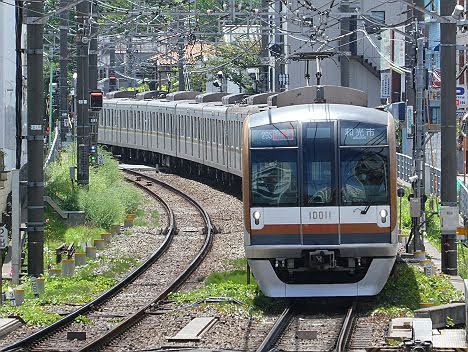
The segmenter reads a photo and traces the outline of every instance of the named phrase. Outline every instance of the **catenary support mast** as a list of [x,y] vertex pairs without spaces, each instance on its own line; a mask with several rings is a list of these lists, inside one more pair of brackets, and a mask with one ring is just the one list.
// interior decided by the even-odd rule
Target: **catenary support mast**
[[[443,163],[441,170],[441,201],[442,205],[441,210],[441,239],[442,271],[447,274],[453,275],[457,275],[457,261],[456,228],[458,224],[458,215],[456,182],[457,178],[456,153],[456,55],[455,45],[456,43],[456,32],[457,28],[455,23],[440,23],[441,35],[440,51],[441,69],[441,159]],[[457,3],[455,0],[444,0],[440,2],[440,16],[450,16]]]
[[43,0],[28,2],[27,10],[27,101],[28,130],[27,135],[28,141],[27,145],[28,177],[28,215],[27,219],[28,241],[28,274],[36,278],[43,273],[44,263],[43,253],[44,237],[44,175],[43,171],[44,153],[43,109],[44,105],[43,56],[43,25],[39,16],[43,13]]

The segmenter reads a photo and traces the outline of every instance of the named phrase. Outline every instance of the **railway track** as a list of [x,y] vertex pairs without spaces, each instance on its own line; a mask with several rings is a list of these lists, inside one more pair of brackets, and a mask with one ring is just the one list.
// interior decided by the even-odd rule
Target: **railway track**
[[[164,240],[156,252],[118,284],[100,296],[64,318],[26,338],[4,348],[0,351],[96,351],[144,318],[147,313],[160,302],[164,300],[170,292],[177,290],[203,260],[210,248],[213,238],[211,221],[205,210],[194,200],[184,193],[161,181],[134,171],[127,171],[127,179],[132,182],[159,201],[165,209],[168,224],[164,231],[165,236]],[[94,323],[80,329],[85,331],[87,339],[83,341],[68,340],[66,335],[70,332],[76,332],[76,324],[75,319],[80,316],[86,316]],[[196,234],[201,236],[187,234],[179,227],[188,224],[197,225],[204,230]],[[177,210],[172,210],[169,205],[172,201],[177,204]],[[185,261],[179,262],[181,252]],[[199,219],[194,219],[195,214]]]
[[345,351],[350,337],[350,334],[357,308],[357,303],[355,302],[348,306],[344,314],[342,308],[340,312],[329,311],[330,305],[325,305],[317,310],[312,308],[313,312],[308,311],[304,304],[296,301],[291,303],[283,312],[277,320],[256,352],[265,352],[278,350],[285,351],[326,351],[341,352]]

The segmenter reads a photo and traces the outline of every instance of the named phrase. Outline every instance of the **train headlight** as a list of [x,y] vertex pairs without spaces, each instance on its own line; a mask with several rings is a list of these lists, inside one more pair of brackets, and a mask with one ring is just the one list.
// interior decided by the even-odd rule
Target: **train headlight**
[[261,213],[258,211],[254,211],[253,213],[253,217],[256,225],[260,224],[259,223],[260,217],[261,217]]
[[383,209],[379,211],[381,212],[379,213],[381,218],[382,223],[385,223],[386,221],[386,217],[387,219],[388,214],[387,210]]

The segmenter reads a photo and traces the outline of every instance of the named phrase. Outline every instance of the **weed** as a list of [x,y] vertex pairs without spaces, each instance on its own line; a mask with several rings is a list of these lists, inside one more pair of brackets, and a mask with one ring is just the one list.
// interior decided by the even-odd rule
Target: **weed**
[[[5,317],[13,315],[20,316],[29,325],[47,325],[52,323],[61,318],[58,314],[50,313],[45,311],[41,306],[48,305],[73,304],[82,304],[90,301],[104,291],[109,289],[117,283],[116,277],[123,272],[128,271],[130,267],[137,264],[137,259],[133,258],[119,258],[115,259],[102,257],[98,259],[89,261],[85,266],[76,269],[75,276],[71,277],[45,277],[45,286],[46,294],[36,298],[33,294],[31,288],[31,283],[29,277],[24,277],[22,281],[22,285],[25,290],[25,302],[23,306],[17,307],[12,307],[5,305],[0,307],[0,316]],[[87,317],[79,317],[75,320],[84,324],[93,323]]]
[[405,264],[396,264],[394,272],[389,279],[381,293],[376,298],[377,303],[373,313],[381,313],[392,317],[411,314],[412,311],[419,309],[421,303],[429,303],[435,305],[445,304],[454,301],[462,299],[462,294],[453,287],[450,281],[446,276],[442,274],[431,276],[425,276],[418,267]]
[[151,215],[152,223],[153,227],[158,227],[159,225],[159,220],[160,216],[158,211],[157,210],[153,210],[152,212],[151,210]]
[[134,212],[141,203],[142,195],[141,191],[135,187],[126,183],[121,172],[118,168],[118,164],[111,154],[102,149],[98,150],[104,161],[103,165],[90,168],[90,180],[88,188],[81,188],[71,181],[69,175],[69,168],[75,165],[74,157],[76,148],[76,145],[72,145],[61,157],[58,161],[50,164],[46,171],[49,180],[46,189],[46,193],[58,202],[65,210],[84,210],[87,220],[103,228],[109,228],[112,224],[123,222],[126,213]]
[[80,315],[74,319],[75,322],[80,323],[86,325],[90,325],[94,324],[94,322],[86,316]]
[[245,259],[240,259],[236,260],[232,260],[232,264],[243,268],[243,270],[238,269],[225,272],[213,272],[205,279],[203,288],[188,292],[179,292],[171,294],[170,297],[179,303],[193,303],[211,297],[228,297],[243,303],[239,306],[229,302],[218,305],[219,309],[243,311],[246,314],[255,313],[257,314],[279,312],[283,309],[285,304],[282,300],[274,299],[264,296],[261,292],[254,278],[251,276],[251,283],[247,284],[246,280]]

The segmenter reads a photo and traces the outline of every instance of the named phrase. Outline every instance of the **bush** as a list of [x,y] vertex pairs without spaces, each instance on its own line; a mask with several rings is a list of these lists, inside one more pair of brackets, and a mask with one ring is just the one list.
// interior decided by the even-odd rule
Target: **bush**
[[90,167],[90,182],[88,188],[80,187],[71,182],[69,172],[70,167],[75,165],[76,146],[72,146],[66,152],[62,154],[59,161],[51,164],[47,171],[47,176],[49,181],[46,187],[46,194],[50,196],[60,204],[60,206],[67,210],[83,210],[87,220],[98,226],[105,228],[109,228],[112,224],[123,222],[125,215],[136,210],[141,203],[142,197],[140,190],[126,183],[122,174],[118,167],[118,162],[106,151],[99,149],[99,152],[103,159],[103,165],[96,167]]

